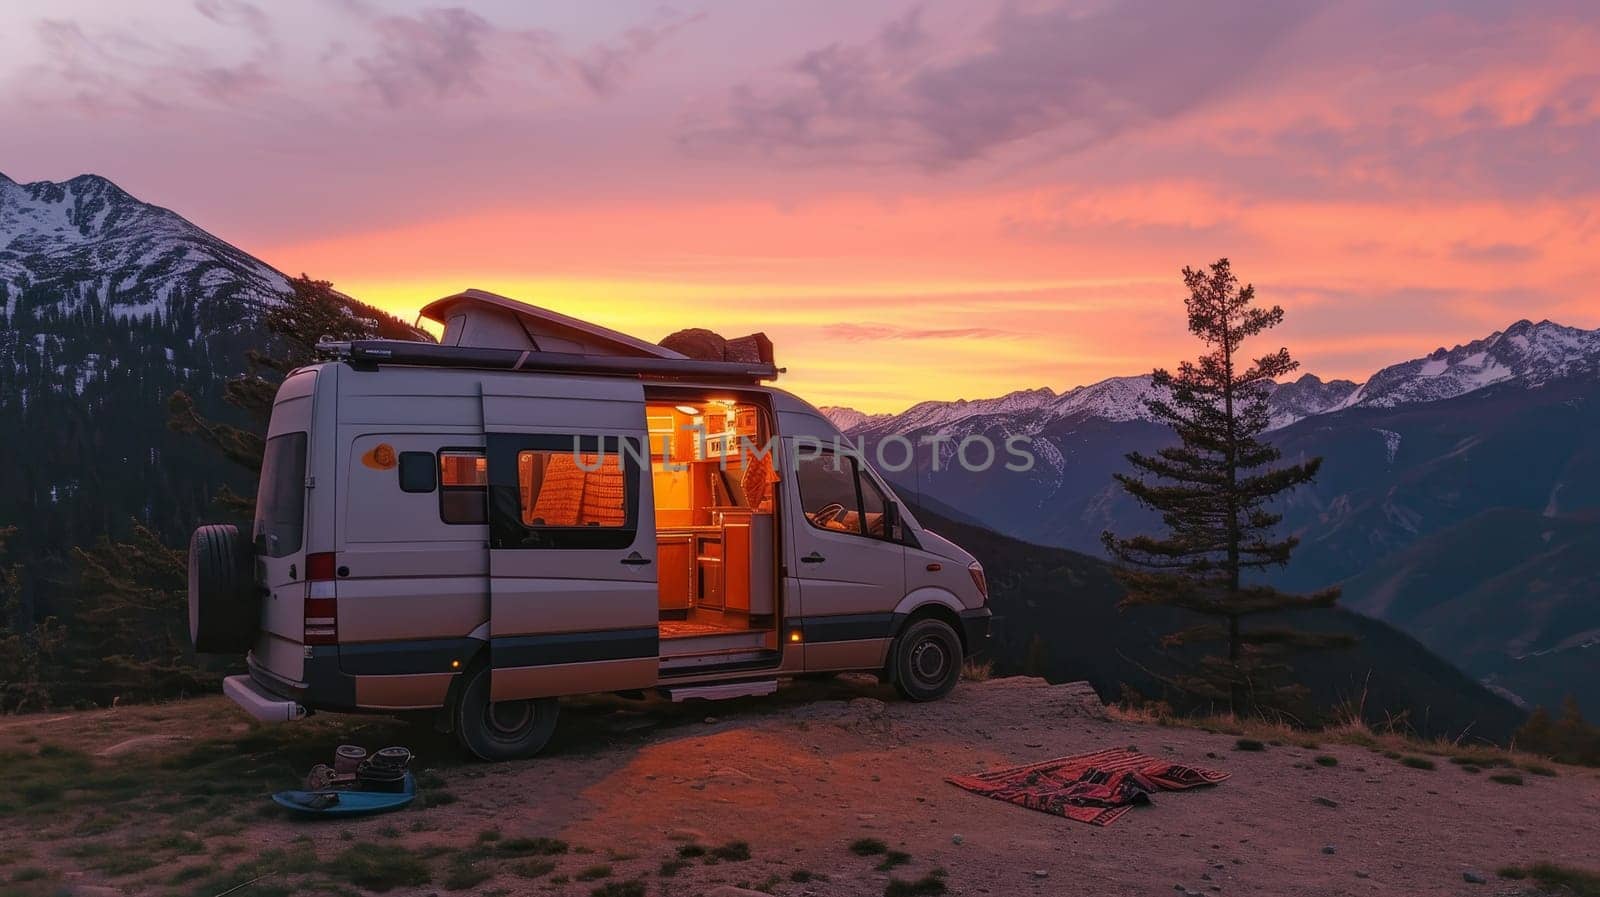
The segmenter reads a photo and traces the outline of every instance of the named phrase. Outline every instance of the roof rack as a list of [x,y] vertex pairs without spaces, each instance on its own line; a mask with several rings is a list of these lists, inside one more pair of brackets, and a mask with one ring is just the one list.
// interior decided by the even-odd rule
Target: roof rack
[[375,339],[345,342],[326,340],[318,343],[317,349],[324,354],[359,365],[402,365],[477,369],[498,371],[553,372],[646,376],[655,378],[729,381],[751,383],[775,379],[783,370],[772,364],[702,360],[682,358],[594,355],[497,348],[446,346],[412,341]]

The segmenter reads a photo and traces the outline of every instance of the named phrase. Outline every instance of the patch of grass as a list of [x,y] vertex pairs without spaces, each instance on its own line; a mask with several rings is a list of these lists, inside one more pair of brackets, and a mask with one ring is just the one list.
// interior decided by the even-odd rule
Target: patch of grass
[[212,869],[206,865],[194,865],[180,868],[165,880],[168,885],[180,885],[203,878],[212,873]]
[[1338,758],[1330,755],[1319,755],[1313,759],[1317,765],[1327,767],[1336,767],[1339,763]]
[[946,894],[948,890],[942,870],[936,870],[918,879],[909,881],[891,878],[884,891],[884,897],[929,897]]
[[169,833],[164,835],[153,837],[140,842],[140,847],[150,851],[169,851],[184,855],[190,855],[203,852],[205,848],[204,843],[198,839],[181,833]]
[[452,792],[441,789],[435,789],[419,795],[417,803],[425,808],[447,806],[458,802],[459,798]]
[[862,838],[850,843],[849,851],[859,856],[871,856],[885,854],[888,850],[887,844],[882,840],[875,838]]
[[12,874],[9,880],[15,883],[21,883],[45,880],[51,877],[49,870],[39,867],[30,867],[17,868]]
[[578,872],[574,877],[579,881],[592,881],[610,877],[613,872],[612,867],[608,864],[598,864],[586,868]]
[[749,885],[750,889],[761,893],[772,894],[775,890],[783,881],[782,877],[776,874],[772,874],[760,882]]
[[477,836],[478,843],[485,844],[500,841],[502,837],[501,831],[497,828],[491,828],[480,831]]
[[686,860],[678,858],[663,860],[660,865],[658,871],[659,876],[664,877],[670,877],[674,876],[688,866],[689,864]]
[[103,857],[91,864],[91,867],[113,877],[123,876],[145,871],[159,865],[159,860],[147,853],[133,852],[117,852]]
[[1397,761],[1401,760],[1402,756],[1404,756],[1397,751],[1391,750],[1382,750],[1381,753],[1385,758]]
[[511,867],[511,871],[518,876],[531,879],[543,877],[553,872],[556,867],[556,862],[546,859],[533,859]]
[[1433,760],[1422,757],[1408,755],[1401,758],[1399,762],[1404,766],[1415,769],[1430,771],[1434,770],[1436,766]]
[[963,662],[961,676],[964,681],[981,682],[989,680],[993,675],[993,660],[980,661],[969,658]]
[[1525,763],[1520,767],[1525,771],[1535,775],[1547,777],[1554,777],[1558,775],[1557,771],[1553,768],[1539,763]]
[[1524,780],[1521,774],[1505,772],[1493,774],[1489,776],[1489,780],[1500,784],[1520,786],[1524,784]]
[[607,882],[595,888],[591,892],[592,897],[645,897],[646,889],[644,882],[638,879],[631,879],[624,881]]
[[468,853],[460,853],[452,857],[447,869],[443,884],[444,890],[455,891],[471,889],[492,877],[492,873],[475,862],[473,856]]
[[1543,890],[1556,891],[1576,897],[1600,897],[1600,873],[1544,862],[1525,867],[1509,866],[1498,870],[1499,877],[1511,880],[1533,879]]
[[903,851],[890,849],[884,854],[882,860],[877,866],[877,870],[886,872],[903,865],[909,864],[912,858],[910,854]]
[[797,883],[804,883],[812,881],[827,881],[828,877],[821,873],[817,873],[804,869],[795,869],[790,872],[789,881]]
[[526,838],[526,837],[502,840],[495,846],[499,853],[514,856],[553,856],[568,853],[569,845],[562,840],[543,837]]
[[1266,744],[1259,740],[1251,738],[1238,738],[1235,744],[1235,750],[1241,751],[1258,752],[1266,750]]
[[709,856],[717,860],[735,862],[748,861],[751,857],[750,845],[746,842],[741,840],[734,840],[713,848],[709,852]]
[[432,882],[433,874],[427,862],[409,851],[399,846],[364,843],[347,848],[331,861],[322,865],[322,871],[330,876],[368,890],[383,892],[399,887],[418,887]]
[[687,859],[691,859],[704,856],[707,852],[706,848],[698,844],[692,843],[678,846],[677,853],[680,858]]

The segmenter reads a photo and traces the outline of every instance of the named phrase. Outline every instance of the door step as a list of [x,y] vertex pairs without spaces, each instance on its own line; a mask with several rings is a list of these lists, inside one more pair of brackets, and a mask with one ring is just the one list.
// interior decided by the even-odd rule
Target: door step
[[672,702],[681,702],[692,699],[720,700],[751,696],[761,696],[775,693],[779,687],[776,679],[766,679],[703,685],[690,685],[664,688]]
[[700,655],[722,651],[759,649],[764,647],[768,636],[768,630],[743,630],[699,635],[661,638],[659,642],[660,657],[665,658]]

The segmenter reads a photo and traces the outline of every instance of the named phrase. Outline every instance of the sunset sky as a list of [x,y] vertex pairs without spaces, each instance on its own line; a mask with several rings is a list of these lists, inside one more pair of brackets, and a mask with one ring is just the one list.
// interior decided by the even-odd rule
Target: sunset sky
[[1590,2],[1134,2],[477,3],[465,8],[358,0],[206,1],[139,4],[25,0],[0,7],[0,171],[21,182],[98,172],[292,274],[304,271],[407,318],[428,300],[473,285],[657,339],[684,325],[772,335],[791,388],[816,401],[887,412],[923,399],[979,398],[1046,384],[1058,390],[1188,357],[1179,269],[1224,256],[1289,318],[1273,335],[1318,375],[1363,378],[1380,365],[1485,335],[1523,317],[1600,327],[1600,7]]

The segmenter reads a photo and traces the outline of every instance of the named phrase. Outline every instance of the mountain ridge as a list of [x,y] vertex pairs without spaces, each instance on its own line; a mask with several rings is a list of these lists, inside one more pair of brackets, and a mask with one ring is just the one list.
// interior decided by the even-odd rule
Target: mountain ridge
[[[1362,384],[1344,378],[1325,381],[1311,372],[1289,382],[1274,385],[1269,401],[1272,413],[1269,431],[1282,429],[1304,419],[1356,407],[1388,407],[1454,398],[1503,382],[1516,381],[1533,388],[1567,377],[1600,375],[1600,329],[1585,330],[1545,320],[1536,323],[1523,318],[1480,339],[1382,367]],[[944,435],[966,435],[963,425],[1000,415],[1011,415],[1016,424],[1008,430],[1032,435],[1053,421],[1084,415],[1115,422],[1154,419],[1142,405],[1155,393],[1148,374],[1115,376],[1059,393],[1048,387],[1017,390],[994,398],[922,401],[898,413],[868,415],[850,407],[832,406],[823,411],[845,434],[857,429],[868,435],[880,436],[932,429]]]

